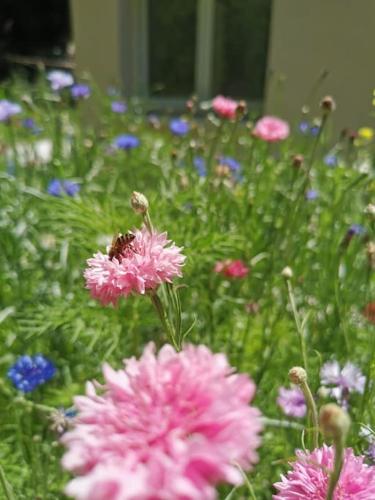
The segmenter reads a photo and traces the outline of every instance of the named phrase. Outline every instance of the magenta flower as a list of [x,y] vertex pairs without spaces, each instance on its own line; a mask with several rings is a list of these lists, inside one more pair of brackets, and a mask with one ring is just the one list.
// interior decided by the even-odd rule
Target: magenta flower
[[171,282],[174,277],[181,276],[181,269],[186,257],[181,253],[181,249],[167,239],[167,233],[156,233],[151,234],[145,229],[134,231],[135,239],[123,254],[121,259],[114,257],[111,261],[109,255],[99,252],[87,261],[88,266],[85,271],[86,286],[90,291],[92,296],[105,304],[111,303],[115,305],[121,296],[127,296],[133,293],[144,294],[149,290],[155,290],[162,282]]
[[212,107],[216,114],[222,118],[229,119],[234,119],[236,115],[236,111],[238,106],[237,102],[229,98],[227,98],[221,95],[219,95],[213,99],[212,103]]
[[329,389],[330,394],[341,404],[347,405],[347,400],[350,394],[356,392],[360,394],[363,394],[365,386],[366,378],[361,372],[359,368],[351,362],[347,362],[342,369],[337,361],[328,361],[321,368],[320,374],[321,378],[321,383],[325,386],[331,386]]
[[217,262],[215,265],[214,270],[217,273],[223,274],[225,276],[231,278],[243,278],[249,273],[249,269],[242,260],[232,260],[228,259],[226,260]]
[[305,398],[301,388],[295,387],[288,389],[284,387],[280,387],[278,393],[277,403],[280,407],[286,416],[292,417],[303,418],[306,414],[307,408]]
[[271,116],[266,116],[257,121],[253,130],[253,135],[267,142],[275,142],[280,141],[286,139],[289,135],[290,130],[288,123],[284,121],[279,118]]
[[149,344],[139,360],[132,358],[124,361],[126,367],[116,371],[108,365],[103,366],[105,384],[88,383],[86,396],[75,397],[74,404],[78,412],[73,428],[61,438],[68,450],[62,460],[63,467],[79,476],[68,483],[66,494],[81,500],[157,499],[162,500],[212,500],[216,498],[215,485],[222,481],[237,484],[244,482],[236,464],[248,471],[258,459],[256,450],[260,444],[261,419],[259,410],[249,405],[255,395],[255,384],[245,375],[236,374],[223,354],[213,354],[207,347],[188,345],[179,353],[168,344],[156,355],[154,344]]
[[[306,453],[300,450],[296,452],[297,458],[296,462],[292,463],[292,470],[288,472],[286,476],[281,476],[281,481],[273,486],[279,491],[272,499],[277,500],[325,500],[329,481],[329,471],[332,471],[334,459],[334,449],[325,445],[321,448],[318,448],[311,452]],[[373,500],[375,497],[375,467],[366,465],[363,456],[355,456],[352,449],[348,448],[345,451],[344,465],[333,496],[335,500],[353,499],[360,500]]]

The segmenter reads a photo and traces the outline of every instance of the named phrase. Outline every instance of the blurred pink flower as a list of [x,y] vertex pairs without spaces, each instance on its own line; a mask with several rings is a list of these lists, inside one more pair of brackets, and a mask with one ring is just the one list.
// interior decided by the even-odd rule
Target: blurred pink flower
[[181,352],[177,352],[169,345],[165,345],[157,355],[153,344],[149,344],[139,360],[132,358],[124,361],[126,368],[116,371],[106,364],[103,368],[105,384],[87,383],[86,396],[76,397],[74,402],[78,412],[73,429],[64,434],[62,441],[68,450],[62,459],[63,467],[77,475],[67,486],[66,493],[80,500],[123,500],[136,498],[159,500],[210,500],[216,498],[215,485],[222,480],[236,485],[242,483],[243,478],[236,464],[248,471],[258,459],[256,449],[260,444],[261,419],[259,410],[249,405],[255,395],[255,384],[245,375],[236,374],[223,354],[214,354],[204,346],[187,345]]
[[[286,476],[281,476],[281,481],[274,485],[278,492],[273,498],[275,500],[325,500],[327,492],[329,477],[328,473],[333,470],[334,452],[333,447],[324,446],[307,453],[300,450],[296,452],[297,460],[292,465],[292,470],[288,472]],[[348,448],[345,451],[344,465],[334,494],[334,500],[354,499],[359,500],[373,500],[375,497],[375,467],[366,465],[363,456],[355,456],[352,449]]]
[[275,142],[283,140],[288,137],[290,132],[288,123],[284,121],[279,118],[271,116],[266,116],[257,121],[253,130],[253,135],[265,141],[270,142]]
[[132,293],[145,294],[147,290],[156,289],[162,282],[171,282],[175,276],[181,276],[181,267],[184,263],[186,257],[181,253],[181,249],[167,239],[167,233],[149,233],[146,228],[134,231],[135,239],[122,257],[121,262],[115,257],[111,261],[107,254],[97,253],[87,261],[88,266],[85,271],[86,286],[90,291],[92,296],[105,304],[111,303],[116,304],[120,296],[127,296]]
[[299,387],[295,387],[288,389],[284,387],[280,387],[278,393],[277,403],[280,407],[286,416],[293,417],[301,418],[305,416],[307,410],[306,403],[304,395],[302,391]]
[[220,261],[215,264],[214,271],[223,275],[230,278],[241,278],[245,277],[248,273],[249,269],[242,260],[231,260],[227,259],[229,260]]
[[229,98],[227,98],[221,95],[217,95],[212,102],[212,107],[215,112],[222,118],[229,119],[234,119],[236,116],[236,111],[238,106],[237,102]]

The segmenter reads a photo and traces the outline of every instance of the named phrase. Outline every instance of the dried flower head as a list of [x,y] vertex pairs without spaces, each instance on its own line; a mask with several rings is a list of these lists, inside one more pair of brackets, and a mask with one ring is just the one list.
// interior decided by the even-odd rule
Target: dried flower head
[[320,105],[320,106],[323,111],[324,112],[329,113],[336,110],[336,104],[334,100],[331,96],[326,96],[321,100]]

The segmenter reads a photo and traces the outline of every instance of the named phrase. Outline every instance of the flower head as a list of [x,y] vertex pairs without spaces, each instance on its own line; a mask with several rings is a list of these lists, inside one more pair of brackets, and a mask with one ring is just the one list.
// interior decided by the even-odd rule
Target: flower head
[[181,269],[186,257],[181,253],[181,249],[167,239],[167,234],[154,232],[150,234],[145,227],[141,230],[133,230],[134,238],[130,247],[126,249],[120,260],[115,257],[111,260],[107,254],[97,253],[87,261],[88,266],[84,273],[86,281],[86,286],[90,291],[92,296],[105,304],[116,304],[121,296],[127,296],[132,293],[143,294],[150,290],[155,290],[162,282],[171,282],[174,277],[181,276]]
[[228,167],[231,172],[237,172],[241,169],[241,165],[238,161],[231,157],[227,156],[223,156],[219,157],[219,165],[223,166]]
[[84,84],[74,84],[71,88],[71,92],[72,98],[76,100],[87,99],[91,94],[91,89],[88,85]]
[[317,190],[311,189],[309,190],[307,190],[305,194],[305,199],[309,201],[313,201],[319,198],[319,193]]
[[73,76],[69,73],[65,71],[57,70],[55,70],[48,73],[47,78],[49,80],[52,90],[57,91],[59,91],[63,89],[72,85],[73,85],[74,81]]
[[51,379],[54,375],[56,370],[53,363],[41,354],[38,354],[34,356],[23,355],[12,365],[7,374],[9,378],[17,389],[25,393],[33,391],[36,387],[45,383]]
[[225,276],[231,278],[243,278],[249,273],[249,269],[242,260],[232,260],[228,259],[226,260],[217,262],[215,265],[214,270],[217,273],[223,274]]
[[338,159],[336,155],[332,154],[327,154],[324,158],[324,163],[329,167],[336,167],[338,164]]
[[80,190],[80,185],[72,181],[66,180],[53,179],[48,185],[47,192],[51,195],[57,197],[63,196],[65,194],[69,196],[74,197]]
[[[296,451],[297,460],[291,464],[292,468],[286,475],[281,477],[281,481],[273,486],[279,491],[273,496],[273,500],[326,500],[329,480],[329,472],[333,470],[334,458],[334,448],[323,445],[322,449],[318,448],[311,452],[304,452],[300,450]],[[344,464],[334,494],[334,500],[354,499],[361,500],[372,500],[375,496],[375,467],[365,465],[363,455],[355,456],[352,449],[346,448],[344,456]]]
[[16,103],[14,103],[5,99],[1,100],[0,101],[0,122],[5,122],[9,121],[11,117],[17,114],[21,113],[22,109],[20,105]]
[[127,106],[125,102],[121,101],[113,101],[111,104],[111,108],[112,112],[121,114],[126,112],[127,110]]
[[275,142],[280,141],[286,139],[289,135],[289,127],[288,123],[281,119],[277,117],[270,116],[266,116],[257,121],[254,128],[253,133],[254,136],[267,142]]
[[120,149],[123,150],[128,151],[135,148],[139,146],[140,142],[140,140],[136,136],[129,134],[124,134],[119,136],[114,140],[113,145],[116,149]]
[[182,119],[176,118],[177,119],[172,119],[169,124],[170,131],[175,135],[179,136],[183,136],[187,134],[188,133],[190,129],[190,125],[188,121]]
[[280,407],[286,416],[292,417],[303,418],[306,414],[307,408],[305,398],[303,393],[301,389],[297,387],[292,388],[288,389],[284,387],[280,387],[278,393],[277,403]]
[[227,98],[221,95],[218,95],[213,99],[212,104],[212,108],[218,116],[222,118],[229,119],[235,119],[236,115],[238,104],[237,102],[229,98]]
[[196,168],[197,172],[200,177],[206,177],[207,175],[206,162],[204,158],[200,156],[195,156],[193,160],[194,167]]
[[207,347],[188,345],[179,353],[169,345],[164,346],[157,355],[153,344],[149,344],[139,360],[132,358],[124,361],[125,367],[117,371],[107,365],[103,366],[104,385],[88,383],[86,396],[75,397],[75,406],[78,411],[74,429],[64,434],[62,441],[68,450],[63,458],[63,466],[79,476],[68,483],[66,493],[80,500],[108,500],[138,498],[151,498],[167,500],[212,500],[216,497],[214,487],[220,480],[239,485],[243,480],[235,464],[248,471],[257,460],[256,448],[260,445],[259,433],[261,429],[260,412],[249,404],[254,397],[255,385],[246,375],[236,375],[223,354],[213,354]]
[[363,394],[365,386],[366,378],[362,374],[359,368],[351,362],[347,362],[342,369],[337,361],[327,361],[322,367],[320,372],[321,382],[324,386],[330,386],[330,394],[340,403],[345,405],[347,401],[349,394],[354,393]]

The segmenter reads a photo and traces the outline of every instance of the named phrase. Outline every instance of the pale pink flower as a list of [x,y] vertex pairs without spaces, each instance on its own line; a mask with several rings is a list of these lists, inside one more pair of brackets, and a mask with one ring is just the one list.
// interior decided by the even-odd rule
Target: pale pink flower
[[276,117],[270,116],[265,116],[257,121],[253,130],[253,135],[265,141],[270,142],[275,142],[280,141],[286,139],[289,135],[290,130],[288,123],[281,119]]
[[277,401],[277,403],[280,407],[286,416],[292,417],[303,418],[306,414],[307,408],[305,398],[303,393],[300,388],[295,386],[295,387],[289,389],[284,387],[279,387]]
[[136,499],[163,500],[210,500],[216,498],[215,484],[223,481],[235,484],[242,484],[243,478],[236,464],[248,471],[258,459],[256,449],[260,444],[261,419],[259,410],[249,405],[255,395],[255,384],[245,375],[236,374],[223,354],[213,354],[207,347],[188,345],[179,353],[169,345],[164,346],[157,355],[153,344],[149,344],[139,360],[132,358],[124,361],[126,368],[116,371],[106,364],[103,368],[105,384],[88,383],[86,396],[76,397],[74,403],[78,413],[72,428],[61,439],[68,449],[62,461],[64,467],[78,476],[68,484],[66,492],[78,500],[132,500]]
[[133,293],[144,294],[149,290],[155,290],[162,282],[171,282],[174,277],[181,276],[181,267],[184,263],[186,257],[180,252],[183,250],[167,239],[167,233],[155,233],[150,234],[145,227],[140,230],[134,230],[135,239],[123,255],[120,262],[115,256],[111,261],[108,255],[100,252],[96,253],[93,258],[87,260],[88,266],[85,271],[86,286],[90,291],[92,296],[105,304],[111,303],[116,304],[120,296],[127,296]]
[[231,278],[241,278],[245,277],[248,273],[249,269],[242,260],[231,260],[227,259],[227,260],[217,262],[215,265],[214,270],[217,273],[223,274],[225,276]]
[[234,119],[236,116],[236,111],[238,106],[237,102],[229,98],[227,98],[221,95],[217,95],[212,102],[212,107],[215,112],[222,118],[229,119]]
[[[281,475],[281,481],[274,485],[278,492],[273,498],[275,500],[325,500],[329,481],[329,472],[333,470],[334,456],[334,448],[323,444],[323,448],[318,448],[311,452],[306,453],[300,450],[296,452],[297,460],[292,464],[292,470],[288,472],[286,476]],[[355,456],[352,449],[348,448],[345,451],[344,463],[339,480],[334,493],[334,500],[371,500],[375,499],[375,467],[366,465],[363,456]]]

